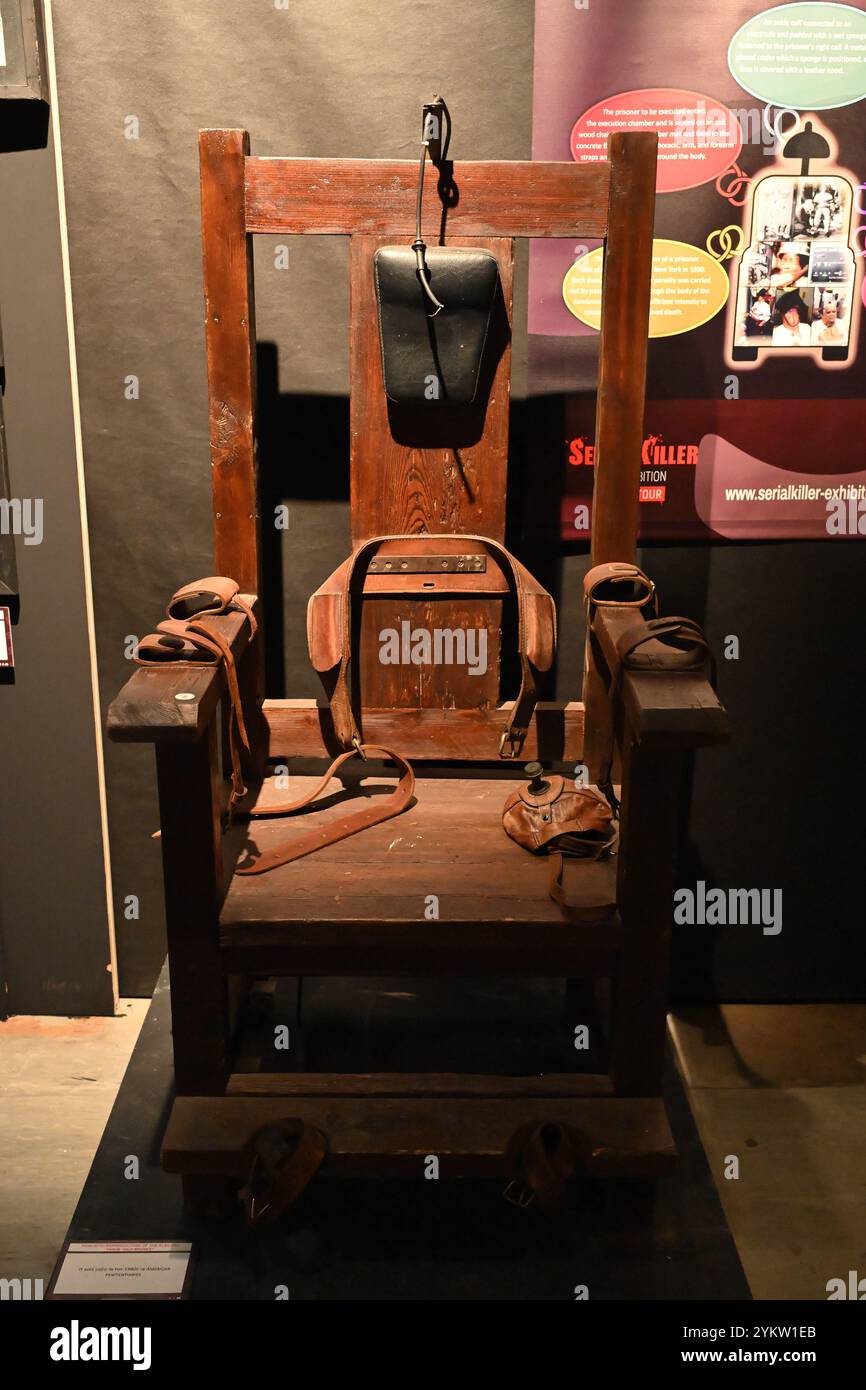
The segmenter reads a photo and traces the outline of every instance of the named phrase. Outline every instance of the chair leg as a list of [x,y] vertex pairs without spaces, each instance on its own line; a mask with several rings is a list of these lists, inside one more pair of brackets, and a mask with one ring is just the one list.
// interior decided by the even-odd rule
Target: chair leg
[[664,1054],[678,805],[683,756],[676,751],[645,753],[633,741],[625,747],[619,864],[618,899],[623,926],[623,944],[615,987],[611,1047],[611,1074],[617,1094],[644,1096],[660,1095]]
[[219,767],[217,751],[217,725],[215,719],[197,741],[156,747],[168,943],[176,1085],[179,1095],[211,1095],[223,1092],[228,1069],[228,1042],[229,1028],[227,983],[220,966],[218,940],[219,885],[222,879],[222,862]]

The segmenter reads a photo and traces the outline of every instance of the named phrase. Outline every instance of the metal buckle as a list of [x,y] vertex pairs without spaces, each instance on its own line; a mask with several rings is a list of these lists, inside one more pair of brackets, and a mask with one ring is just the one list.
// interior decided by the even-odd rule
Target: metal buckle
[[516,1179],[511,1179],[503,1191],[503,1197],[511,1204],[523,1209],[527,1208],[535,1199],[535,1192],[526,1184]]
[[359,736],[356,734],[352,736],[351,741],[356,752],[363,761],[367,760],[366,754],[363,749]]
[[[509,728],[502,734],[499,744],[499,757],[517,758],[520,754],[527,732],[526,728],[520,729]],[[508,743],[508,752],[504,751]]]

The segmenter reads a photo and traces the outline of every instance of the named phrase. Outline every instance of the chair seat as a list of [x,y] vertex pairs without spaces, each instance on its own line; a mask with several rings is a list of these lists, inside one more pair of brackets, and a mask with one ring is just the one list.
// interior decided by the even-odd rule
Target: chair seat
[[[616,861],[566,864],[566,887],[570,900],[600,921],[569,923],[548,894],[548,864],[515,844],[502,828],[502,807],[513,782],[498,778],[422,777],[417,780],[415,802],[404,814],[265,874],[233,877],[221,914],[221,950],[225,969],[315,974],[447,973],[478,972],[526,974],[606,973],[617,949],[619,925],[616,913]],[[358,788],[372,795],[387,795],[394,783],[371,777],[318,803],[314,812],[249,825],[248,845],[263,852],[357,806]],[[289,796],[298,798],[315,785],[315,777],[291,776]],[[268,779],[260,800],[287,798]]]

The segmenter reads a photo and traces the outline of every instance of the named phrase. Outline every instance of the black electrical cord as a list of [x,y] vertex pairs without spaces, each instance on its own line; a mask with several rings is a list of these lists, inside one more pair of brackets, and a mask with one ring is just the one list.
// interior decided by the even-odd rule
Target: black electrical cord
[[[437,297],[431,287],[425,255],[427,247],[422,238],[422,205],[425,167],[429,143],[426,127],[422,133],[422,139],[416,200],[416,237],[412,245],[416,258],[416,272],[425,294],[434,308],[434,313],[428,316],[433,318],[446,307]],[[447,135],[442,147],[444,153],[450,142],[450,115],[447,121]],[[433,104],[440,106],[443,114],[447,112],[444,102],[438,97]]]

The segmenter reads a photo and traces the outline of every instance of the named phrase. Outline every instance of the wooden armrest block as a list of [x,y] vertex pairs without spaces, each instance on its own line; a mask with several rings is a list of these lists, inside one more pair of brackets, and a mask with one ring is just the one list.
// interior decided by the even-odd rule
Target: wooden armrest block
[[[620,693],[626,717],[639,743],[646,747],[694,747],[725,743],[730,735],[728,715],[704,673],[626,671],[622,675]],[[634,621],[632,612],[598,608],[592,628],[610,670],[617,666],[616,645],[623,630]]]
[[[216,711],[223,687],[223,674],[216,666],[169,663],[162,666],[139,666],[109,707],[106,724],[110,739],[123,742],[173,742],[194,741],[201,735]],[[219,617],[209,617],[208,622],[220,630],[231,643],[233,655],[237,661],[249,642],[249,626],[243,613],[233,612]],[[256,605],[255,596],[245,596],[251,605]]]
[[[222,689],[222,676],[217,668],[168,665],[164,667],[139,667],[109,707],[106,726],[110,739],[123,742],[180,742],[198,739],[216,712]],[[192,699],[177,697],[191,695]]]
[[640,745],[644,747],[693,747],[725,744],[730,736],[728,716],[707,679],[700,675],[679,674],[668,676],[628,672],[622,680],[622,696],[627,720],[633,729]]

